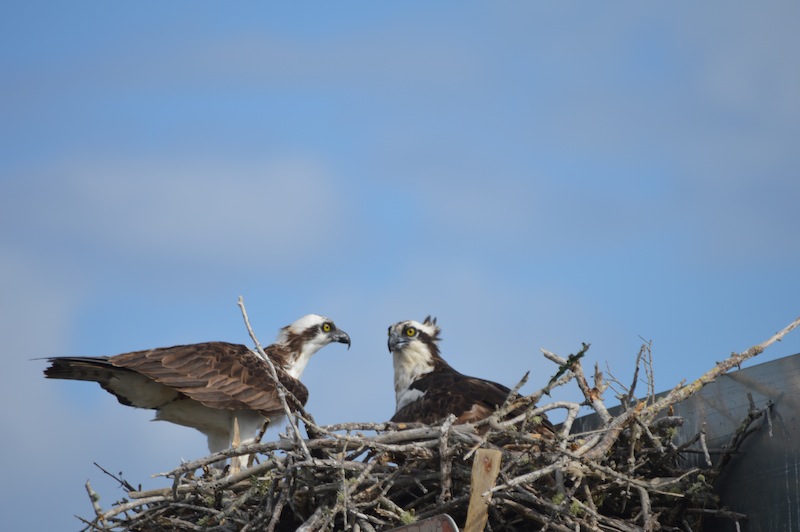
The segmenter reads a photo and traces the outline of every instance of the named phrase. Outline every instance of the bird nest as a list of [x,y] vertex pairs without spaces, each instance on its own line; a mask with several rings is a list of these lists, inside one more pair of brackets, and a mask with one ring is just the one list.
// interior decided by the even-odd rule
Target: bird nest
[[[471,425],[454,425],[452,417],[434,425],[355,423],[321,426],[297,404],[286,432],[277,441],[244,445],[188,463],[161,475],[172,480],[171,487],[143,492],[117,476],[126,494],[109,509],[101,508],[89,482],[87,487],[96,515],[84,521],[87,530],[107,531],[172,530],[387,530],[444,513],[473,530],[523,530],[701,530],[706,517],[719,517],[739,522],[747,517],[722,508],[713,484],[763,411],[752,411],[712,466],[691,467],[694,455],[709,455],[702,433],[681,443],[676,438],[683,419],[670,415],[672,406],[698,391],[705,384],[763,350],[799,324],[800,319],[765,342],[725,360],[693,382],[657,397],[653,392],[649,343],[641,348],[629,387],[595,369],[591,386],[581,365],[588,346],[566,359],[545,351],[545,356],[559,367],[546,387],[523,398],[515,394],[490,417]],[[582,401],[539,404],[553,389],[574,383],[580,389]],[[565,420],[550,438],[536,430],[546,412],[566,411]],[[597,429],[575,434],[572,429],[581,407],[593,409]],[[250,466],[240,471],[221,470],[212,464],[240,455],[250,455]],[[602,399],[609,387],[621,404],[610,412]],[[635,398],[636,383],[648,382],[644,400]],[[509,419],[520,406],[525,413]],[[301,438],[300,423],[308,436]]]

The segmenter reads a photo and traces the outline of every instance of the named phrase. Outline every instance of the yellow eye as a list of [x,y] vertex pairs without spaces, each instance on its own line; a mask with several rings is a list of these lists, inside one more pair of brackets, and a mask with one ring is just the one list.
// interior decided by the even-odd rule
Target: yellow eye
[[415,328],[413,327],[408,327],[410,328],[406,329],[406,335],[410,337],[411,337],[415,336],[417,332]]
[[331,324],[329,323],[324,323],[322,327],[323,331],[326,332],[330,332],[332,328]]

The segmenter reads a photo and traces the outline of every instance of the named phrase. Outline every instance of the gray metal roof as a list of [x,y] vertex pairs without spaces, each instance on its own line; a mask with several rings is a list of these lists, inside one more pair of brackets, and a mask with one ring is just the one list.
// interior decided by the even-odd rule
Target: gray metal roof
[[[696,435],[705,424],[707,446],[710,450],[719,449],[728,444],[751,408],[750,396],[756,409],[761,409],[770,402],[769,416],[754,421],[759,430],[749,436],[717,482],[723,505],[736,512],[747,514],[749,519],[741,524],[741,530],[751,532],[800,531],[800,354],[778,359],[724,375],[706,386],[698,393],[676,406],[674,414],[684,418],[684,423],[679,432],[678,443],[686,441]],[[719,520],[703,530],[735,531],[735,526],[732,522]],[[576,420],[574,431],[587,430],[594,425],[593,415]],[[703,455],[697,455],[694,459],[686,462],[687,467],[704,464]]]

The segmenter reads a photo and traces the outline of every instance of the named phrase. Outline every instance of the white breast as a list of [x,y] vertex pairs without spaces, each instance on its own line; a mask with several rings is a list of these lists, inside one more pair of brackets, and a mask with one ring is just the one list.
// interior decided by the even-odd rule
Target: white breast
[[425,396],[426,392],[416,389],[407,389],[397,394],[396,395],[396,411],[398,411],[408,404],[413,402]]
[[421,342],[413,342],[401,351],[395,351],[393,355],[396,399],[398,411],[403,406],[420,397],[424,392],[409,389],[411,384],[422,376],[432,371],[433,367],[430,352]]

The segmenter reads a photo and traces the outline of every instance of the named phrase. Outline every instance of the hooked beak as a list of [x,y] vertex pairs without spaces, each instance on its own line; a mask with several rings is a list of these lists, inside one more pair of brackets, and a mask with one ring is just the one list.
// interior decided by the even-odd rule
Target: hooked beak
[[407,345],[407,340],[402,336],[395,331],[393,331],[389,334],[388,343],[388,348],[390,353],[395,351],[401,349]]
[[348,351],[351,345],[351,340],[348,334],[342,330],[338,330],[330,336],[334,342],[343,343],[348,345]]

